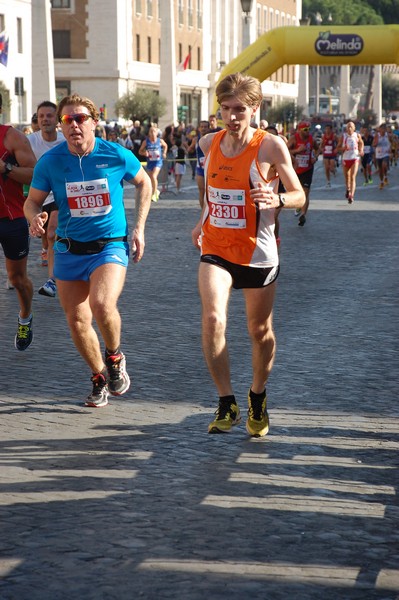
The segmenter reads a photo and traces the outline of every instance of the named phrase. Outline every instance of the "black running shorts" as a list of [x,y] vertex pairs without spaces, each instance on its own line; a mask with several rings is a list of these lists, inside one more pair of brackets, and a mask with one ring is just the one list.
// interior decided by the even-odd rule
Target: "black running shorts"
[[256,288],[260,288],[268,286],[276,280],[279,274],[279,265],[273,267],[259,268],[235,264],[215,255],[208,254],[201,256],[201,262],[215,265],[224,269],[229,272],[232,278],[232,285],[234,289]]

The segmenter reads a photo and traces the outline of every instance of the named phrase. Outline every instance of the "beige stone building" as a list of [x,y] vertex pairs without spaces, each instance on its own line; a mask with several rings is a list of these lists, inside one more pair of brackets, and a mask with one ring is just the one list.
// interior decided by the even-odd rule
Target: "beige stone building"
[[[302,8],[302,0],[253,0],[251,10],[246,16],[243,12],[240,0],[0,0],[0,24],[9,29],[14,39],[9,49],[13,64],[5,69],[0,65],[0,81],[9,92],[10,106],[9,117],[11,121],[27,121],[38,102],[44,99],[58,99],[67,93],[75,91],[89,96],[101,107],[105,107],[108,119],[115,118],[115,101],[126,92],[142,87],[156,90],[168,100],[168,112],[164,118],[167,123],[177,119],[177,106],[188,106],[186,120],[194,122],[209,115],[215,86],[221,70],[247,46],[265,32],[276,27],[298,24]],[[264,102],[261,112],[282,99],[297,97],[297,83],[298,67],[285,66],[262,83]],[[20,96],[14,96],[15,77],[23,77],[24,93]],[[18,32],[24,43],[24,52],[15,51],[15,40]],[[179,68],[187,57],[187,69]]]
[[[222,67],[235,57],[245,46],[245,25],[248,24],[248,42],[252,42],[260,35],[274,27],[297,24],[301,10],[301,0],[274,0],[253,2],[250,14],[244,18],[240,0],[135,0],[131,1],[103,0],[52,0],[52,20],[57,96],[61,96],[70,91],[78,91],[90,95],[101,106],[105,105],[108,119],[115,118],[114,104],[116,99],[128,91],[141,87],[157,90],[168,99],[168,113],[164,119],[167,123],[176,119],[178,106],[188,106],[186,120],[196,122],[209,114],[214,87]],[[295,66],[285,66],[263,83],[265,100],[262,112],[282,97],[293,98],[297,96],[296,78],[297,70]],[[168,46],[168,37],[173,30],[173,43]],[[168,81],[170,85],[162,85],[162,79]],[[187,68],[182,70],[185,59]]]

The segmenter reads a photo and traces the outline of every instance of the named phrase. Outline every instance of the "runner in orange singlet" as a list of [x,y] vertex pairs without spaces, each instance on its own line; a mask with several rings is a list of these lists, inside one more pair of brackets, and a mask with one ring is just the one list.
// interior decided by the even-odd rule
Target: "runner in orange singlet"
[[[201,219],[192,232],[193,243],[201,248],[201,260],[199,270],[199,288],[202,304],[202,334],[204,355],[219,395],[219,403],[215,418],[208,427],[209,433],[225,432],[240,421],[240,411],[233,392],[230,374],[229,357],[226,340],[227,309],[231,288],[243,289],[246,307],[248,331],[252,342],[252,359],[253,373],[248,395],[247,431],[251,436],[259,437],[267,434],[269,427],[265,386],[272,367],[275,353],[275,340],[272,324],[272,312],[276,281],[279,271],[279,262],[274,229],[276,207],[300,208],[306,199],[293,167],[287,147],[283,140],[262,130],[252,128],[250,124],[262,100],[261,83],[255,78],[237,73],[225,77],[217,86],[216,93],[225,130],[202,137],[199,143],[205,155],[205,199]],[[278,195],[279,176],[287,191]]]

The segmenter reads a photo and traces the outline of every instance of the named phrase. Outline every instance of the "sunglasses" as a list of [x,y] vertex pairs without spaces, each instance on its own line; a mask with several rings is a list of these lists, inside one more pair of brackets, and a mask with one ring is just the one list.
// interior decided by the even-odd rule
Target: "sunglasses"
[[311,129],[309,128],[301,128],[300,131],[304,131],[307,132]]
[[77,113],[79,114],[64,115],[60,117],[60,122],[65,125],[70,125],[74,122],[75,122],[79,125],[80,125],[85,122],[89,119],[93,117],[90,115],[83,113]]

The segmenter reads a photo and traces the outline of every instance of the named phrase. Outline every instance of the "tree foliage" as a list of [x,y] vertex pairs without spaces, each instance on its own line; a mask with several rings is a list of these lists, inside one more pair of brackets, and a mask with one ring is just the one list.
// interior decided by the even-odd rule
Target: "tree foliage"
[[382,106],[383,110],[387,112],[391,111],[395,111],[399,110],[399,80],[391,75],[387,74],[382,76]]
[[12,105],[8,97],[9,95],[9,93],[7,87],[3,81],[1,79],[0,82],[0,92],[2,95],[3,107]]
[[164,115],[166,111],[166,99],[162,98],[155,91],[141,88],[133,92],[129,92],[119,98],[115,104],[115,110],[117,115],[126,118],[124,119],[138,120],[143,123],[147,122],[158,122],[160,117]]
[[381,15],[383,19],[385,24],[397,24],[399,19],[399,0],[367,0],[367,4],[368,4],[374,9],[377,14]]
[[300,106],[296,106],[295,101],[284,101],[274,107],[268,109],[267,118],[269,123],[280,123],[286,126],[292,125],[295,122],[300,120],[304,112],[304,108]]
[[[323,20],[322,25],[359,25],[378,25],[384,23],[385,12],[383,10],[383,4],[394,3],[390,0],[303,0],[302,13],[303,17],[310,17],[312,26],[316,24],[316,14],[319,12]],[[394,0],[397,5],[399,0]]]

